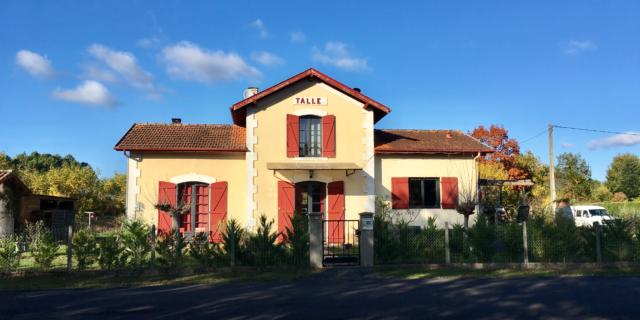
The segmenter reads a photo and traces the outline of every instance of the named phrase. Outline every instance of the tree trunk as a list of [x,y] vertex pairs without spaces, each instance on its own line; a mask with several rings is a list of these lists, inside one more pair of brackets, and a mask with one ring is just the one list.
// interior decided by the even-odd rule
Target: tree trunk
[[464,215],[464,229],[466,230],[468,229],[469,215]]
[[176,235],[176,239],[180,234],[179,230],[180,226],[180,215],[178,214],[173,214],[172,217],[173,223],[172,230],[175,237]]

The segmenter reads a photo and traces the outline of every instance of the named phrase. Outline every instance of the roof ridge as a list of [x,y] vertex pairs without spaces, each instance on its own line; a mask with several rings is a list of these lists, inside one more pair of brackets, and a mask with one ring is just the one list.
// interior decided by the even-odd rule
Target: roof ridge
[[242,127],[235,124],[226,124],[204,123],[160,123],[146,122],[142,122],[140,123],[134,123],[134,125],[147,125],[168,126],[216,126],[235,127]]

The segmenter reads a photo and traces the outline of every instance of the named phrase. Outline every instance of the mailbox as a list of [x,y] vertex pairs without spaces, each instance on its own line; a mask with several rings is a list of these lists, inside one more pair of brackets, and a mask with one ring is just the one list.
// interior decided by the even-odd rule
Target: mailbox
[[360,226],[361,230],[373,230],[374,228],[374,222],[373,217],[362,217],[361,221],[362,225]]

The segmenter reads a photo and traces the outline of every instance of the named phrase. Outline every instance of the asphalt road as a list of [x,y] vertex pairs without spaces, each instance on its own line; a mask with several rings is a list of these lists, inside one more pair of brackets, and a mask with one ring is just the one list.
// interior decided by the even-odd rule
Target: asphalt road
[[357,269],[334,269],[294,282],[279,281],[172,287],[168,286],[127,289],[81,289],[38,291],[0,291],[0,319],[44,319],[48,318],[71,319],[191,319],[196,318],[271,319],[276,318],[299,319],[388,319],[411,318],[417,319],[440,318],[507,319],[640,319],[640,278],[624,277],[538,277],[503,279],[472,278],[460,279],[450,278],[415,280],[382,279]]

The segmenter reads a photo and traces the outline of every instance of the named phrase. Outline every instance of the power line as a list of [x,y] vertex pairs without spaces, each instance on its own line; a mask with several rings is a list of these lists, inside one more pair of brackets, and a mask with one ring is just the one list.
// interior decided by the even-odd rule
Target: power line
[[549,129],[544,129],[544,130],[531,137],[520,142],[520,144],[523,144],[534,139],[547,132],[548,130]]
[[591,129],[583,128],[569,127],[565,126],[553,125],[553,127],[557,128],[574,130],[591,132],[600,133],[616,134],[640,136],[640,133],[630,132],[622,132],[603,130]]

